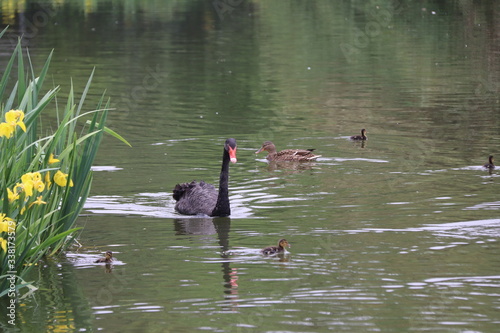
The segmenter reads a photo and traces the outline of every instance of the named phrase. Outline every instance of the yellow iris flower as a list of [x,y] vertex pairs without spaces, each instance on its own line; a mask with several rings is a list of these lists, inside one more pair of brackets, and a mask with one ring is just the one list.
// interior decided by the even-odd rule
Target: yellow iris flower
[[[56,184],[62,187],[65,187],[67,184],[67,180],[68,174],[66,174],[58,170],[54,176],[54,180]],[[70,181],[70,185],[68,186],[72,187],[73,185],[73,183],[71,179]]]
[[24,174],[21,178],[22,183],[22,187],[27,196],[32,196],[33,194],[34,183],[33,178],[33,174],[31,173],[26,173],[28,174]]
[[[8,217],[6,217],[6,214],[1,213],[0,216],[0,232],[7,232],[12,231],[13,227],[15,231],[15,224],[14,220]],[[10,225],[10,229],[9,231],[9,227]]]
[[26,127],[23,121],[24,117],[24,112],[20,110],[9,110],[5,115],[6,122],[11,125],[15,128],[15,126],[19,126],[25,133],[26,131]]
[[18,199],[19,198],[19,194],[16,192],[9,189],[7,189],[8,194],[8,198],[9,202],[12,202]]
[[54,159],[54,154],[50,154],[48,162],[48,164],[52,164],[60,162],[60,160],[55,158]]
[[32,203],[29,206],[30,209],[34,204],[40,205],[43,204],[48,204],[44,201],[42,201],[42,196],[38,196],[36,200]]

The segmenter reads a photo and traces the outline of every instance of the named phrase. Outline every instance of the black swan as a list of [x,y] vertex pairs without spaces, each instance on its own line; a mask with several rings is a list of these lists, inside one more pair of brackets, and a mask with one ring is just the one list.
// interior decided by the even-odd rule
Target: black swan
[[361,135],[351,136],[350,139],[353,140],[367,140],[367,135],[366,137],[367,132],[366,129],[362,129],[361,131]]
[[494,160],[493,156],[491,154],[489,157],[489,162],[482,167],[484,167],[490,169],[490,170],[495,169]]
[[228,191],[229,162],[236,163],[236,151],[237,145],[235,139],[230,138],[225,141],[224,147],[222,164],[219,182],[219,191],[216,190],[214,186],[203,181],[198,182],[194,181],[190,183],[177,184],[173,190],[173,197],[177,202],[175,206],[175,210],[182,214],[189,215],[230,216],[230,207]]
[[105,255],[105,258],[100,258],[95,261],[95,263],[111,263],[113,260],[112,252],[111,251],[107,251]]
[[280,239],[278,243],[278,246],[272,246],[262,249],[262,254],[266,255],[270,255],[279,253],[283,253],[285,251],[285,247],[291,247],[291,246],[286,239]]
[[308,161],[313,161],[322,155],[316,155],[311,152],[315,149],[288,149],[277,152],[274,144],[270,141],[266,141],[262,146],[256,153],[257,154],[263,151],[267,151],[268,153],[266,159],[270,161],[291,161],[295,162]]

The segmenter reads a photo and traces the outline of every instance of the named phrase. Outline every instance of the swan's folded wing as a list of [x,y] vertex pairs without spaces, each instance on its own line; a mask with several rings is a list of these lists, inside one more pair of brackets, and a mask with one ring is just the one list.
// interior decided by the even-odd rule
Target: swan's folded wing
[[206,183],[204,181],[198,182],[194,181],[190,183],[177,184],[174,189],[173,198],[177,201],[175,208],[179,213],[187,215],[200,215],[198,214],[211,215],[217,201],[218,192],[212,184]]
[[320,157],[320,155],[316,155],[311,152],[315,149],[311,149],[305,150],[303,149],[287,149],[281,151],[277,153],[275,159],[278,160],[302,161],[313,160],[319,157]]

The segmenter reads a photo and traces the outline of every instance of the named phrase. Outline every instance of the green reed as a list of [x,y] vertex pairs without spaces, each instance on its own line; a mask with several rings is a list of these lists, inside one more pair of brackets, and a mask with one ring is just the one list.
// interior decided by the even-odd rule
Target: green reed
[[[82,209],[89,194],[92,180],[91,166],[94,160],[104,132],[108,132],[126,143],[122,138],[105,127],[110,102],[102,96],[94,110],[84,112],[84,104],[93,76],[93,71],[80,98],[76,101],[72,83],[64,108],[57,106],[61,103],[53,103],[60,89],[56,86],[42,94],[42,86],[45,81],[51,59],[52,52],[48,57],[41,71],[36,75],[28,52],[23,54],[20,40],[7,64],[0,82],[0,297],[7,295],[13,297],[12,279],[15,275],[16,294],[21,287],[35,288],[32,284],[24,281],[26,274],[45,256],[50,256],[65,250],[74,240],[79,229],[74,227],[78,216]],[[41,115],[45,109],[52,113],[57,112],[57,123],[48,128],[42,128]],[[53,134],[42,136],[41,133],[49,133],[50,128],[54,128]],[[10,84],[12,91],[8,93],[9,80],[13,80]],[[1,38],[5,30],[0,33]]]

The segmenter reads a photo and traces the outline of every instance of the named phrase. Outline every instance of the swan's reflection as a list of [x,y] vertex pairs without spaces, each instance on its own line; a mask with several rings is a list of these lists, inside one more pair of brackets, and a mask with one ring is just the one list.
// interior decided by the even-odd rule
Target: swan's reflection
[[194,217],[192,218],[184,218],[174,219],[174,228],[177,235],[209,235],[216,234],[217,231],[213,222],[214,218],[206,217]]
[[218,234],[220,239],[222,235],[225,237],[227,243],[227,234],[229,230],[231,219],[228,217],[193,217],[189,218],[178,218],[174,219],[174,228],[177,235],[209,235]]
[[[217,234],[218,243],[221,255],[221,259],[228,259],[229,241],[229,235],[231,220],[229,217],[193,217],[189,218],[179,218],[174,220],[174,227],[177,235],[208,235]],[[221,263],[221,268],[224,290],[227,300],[230,302],[232,310],[237,307],[238,291],[238,268],[232,268],[229,260],[223,260]]]

